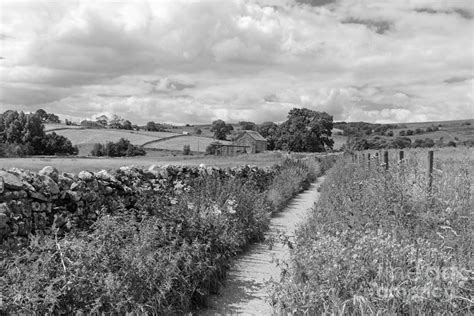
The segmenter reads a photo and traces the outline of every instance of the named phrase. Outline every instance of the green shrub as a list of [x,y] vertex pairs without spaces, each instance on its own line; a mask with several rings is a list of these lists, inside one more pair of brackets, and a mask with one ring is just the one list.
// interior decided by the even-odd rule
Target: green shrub
[[129,140],[122,138],[115,143],[113,142],[108,142],[104,145],[99,143],[95,143],[92,150],[90,154],[93,156],[98,156],[121,157],[125,157],[145,155],[146,151],[142,148],[138,146],[131,144]]

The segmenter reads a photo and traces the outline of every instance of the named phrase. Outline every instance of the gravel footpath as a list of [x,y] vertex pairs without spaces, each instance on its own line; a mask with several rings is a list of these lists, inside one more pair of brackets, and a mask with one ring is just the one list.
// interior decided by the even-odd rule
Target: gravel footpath
[[254,244],[247,251],[236,258],[228,273],[226,280],[218,295],[211,296],[208,300],[208,308],[197,312],[197,315],[274,315],[272,308],[266,300],[267,292],[265,285],[270,279],[279,280],[280,276],[280,269],[277,265],[278,260],[289,260],[289,247],[283,245],[282,240],[286,239],[281,235],[294,236],[295,229],[299,223],[303,222],[307,214],[319,197],[318,188],[325,178],[321,177],[306,190],[295,197],[284,210],[272,217],[269,230],[266,234],[266,239],[272,239],[276,241],[270,246],[268,242]]

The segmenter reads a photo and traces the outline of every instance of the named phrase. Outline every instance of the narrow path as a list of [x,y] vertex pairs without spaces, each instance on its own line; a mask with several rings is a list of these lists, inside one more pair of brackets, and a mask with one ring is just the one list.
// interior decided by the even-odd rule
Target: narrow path
[[271,315],[273,311],[270,305],[266,302],[267,292],[265,285],[270,279],[279,280],[280,276],[280,268],[276,266],[277,260],[289,260],[289,250],[280,240],[280,235],[294,236],[295,227],[306,218],[307,214],[319,197],[317,190],[323,180],[322,176],[306,190],[295,197],[283,211],[272,217],[269,230],[265,236],[275,240],[271,248],[268,243],[256,243],[247,251],[236,258],[232,267],[231,267],[224,285],[221,289],[219,295],[214,295],[209,298],[208,303],[209,307],[196,313],[200,315]]

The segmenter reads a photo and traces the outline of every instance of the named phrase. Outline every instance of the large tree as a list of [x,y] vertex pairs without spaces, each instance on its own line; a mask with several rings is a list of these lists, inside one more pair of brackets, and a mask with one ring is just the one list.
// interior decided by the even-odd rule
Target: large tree
[[225,121],[221,120],[217,120],[212,123],[211,133],[212,132],[214,132],[214,135],[217,140],[226,140],[226,135],[230,133],[233,129],[233,126],[230,124],[226,124]]
[[325,112],[319,112],[304,108],[294,108],[289,112],[287,121],[283,122],[279,127],[277,133],[276,149],[280,149],[298,152],[318,152],[325,151],[328,149],[332,149],[334,142],[331,138],[331,131],[333,127],[333,117]]

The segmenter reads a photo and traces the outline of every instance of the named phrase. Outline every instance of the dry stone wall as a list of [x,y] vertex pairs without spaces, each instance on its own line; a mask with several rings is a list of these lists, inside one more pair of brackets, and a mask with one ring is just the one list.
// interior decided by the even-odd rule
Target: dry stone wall
[[106,212],[110,213],[122,210],[130,210],[151,212],[155,211],[149,202],[153,199],[156,203],[157,196],[160,203],[170,203],[170,198],[177,184],[181,185],[204,174],[219,174],[223,176],[233,176],[237,173],[241,176],[252,174],[256,179],[262,176],[267,177],[267,182],[271,177],[271,172],[255,171],[250,168],[230,171],[215,168],[167,166],[159,167],[153,166],[146,170],[127,167],[123,167],[113,172],[102,171],[93,173],[84,170],[78,174],[60,173],[54,167],[46,167],[37,173],[20,169],[0,170],[0,241],[3,245],[25,239],[31,234],[50,234],[53,230],[62,233],[77,228],[81,229],[89,227],[94,223],[100,214]]

